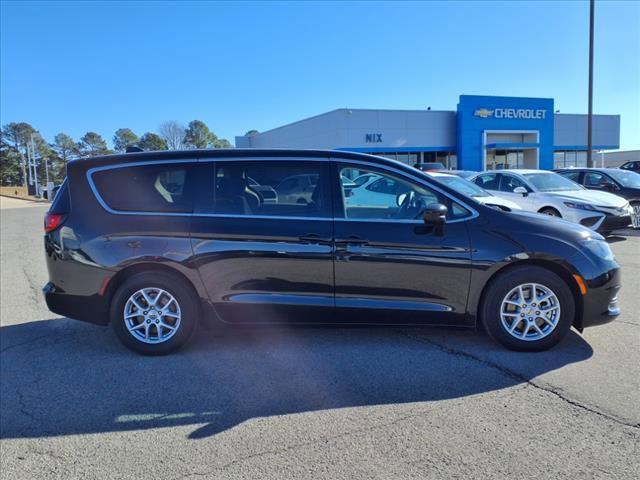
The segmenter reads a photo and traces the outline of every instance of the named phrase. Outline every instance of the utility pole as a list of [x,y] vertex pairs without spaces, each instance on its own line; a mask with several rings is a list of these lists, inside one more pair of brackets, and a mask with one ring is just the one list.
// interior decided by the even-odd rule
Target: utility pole
[[592,140],[593,114],[593,62],[594,40],[594,16],[595,0],[590,0],[590,15],[589,38],[589,74],[588,97],[588,112],[587,141],[587,168],[594,168],[594,162],[592,156],[592,152],[593,144]]

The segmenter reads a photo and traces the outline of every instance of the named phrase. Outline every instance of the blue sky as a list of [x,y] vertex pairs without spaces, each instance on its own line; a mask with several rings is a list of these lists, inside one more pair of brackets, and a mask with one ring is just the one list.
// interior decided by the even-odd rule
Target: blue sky
[[[61,130],[77,138],[90,129],[110,140],[116,128],[129,127],[139,134],[157,129],[161,121],[202,119],[220,136],[230,139],[251,129],[264,130],[340,107],[362,108],[455,109],[459,94],[552,97],[561,113],[587,113],[588,2],[582,1],[556,2],[351,2],[292,2],[181,3],[147,2],[1,2],[0,122],[28,121],[50,140]],[[640,148],[640,2],[597,1],[596,6],[594,113],[621,114],[621,149]]]

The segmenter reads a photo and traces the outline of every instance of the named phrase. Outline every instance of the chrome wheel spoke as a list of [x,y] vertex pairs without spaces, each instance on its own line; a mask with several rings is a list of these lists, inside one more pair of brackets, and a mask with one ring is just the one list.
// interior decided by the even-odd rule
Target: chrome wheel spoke
[[132,296],[129,301],[131,301],[135,307],[136,307],[138,311],[142,312],[145,309],[138,303],[137,299],[136,299]]
[[164,322],[165,321],[161,321],[160,325],[164,328],[166,328],[170,330],[174,330],[177,328],[173,326]]
[[544,336],[544,334],[543,332],[537,324],[537,323],[534,322],[531,324],[536,331],[539,335]]
[[517,327],[521,322],[523,320],[518,319],[516,321],[515,319],[511,326],[509,330],[510,333],[513,333]]
[[140,291],[143,297],[146,302],[148,307],[153,305],[155,304],[155,300],[152,298],[151,297],[148,292],[148,289],[144,289]]
[[521,307],[521,302],[518,302],[510,300],[505,300],[504,303],[518,307]]

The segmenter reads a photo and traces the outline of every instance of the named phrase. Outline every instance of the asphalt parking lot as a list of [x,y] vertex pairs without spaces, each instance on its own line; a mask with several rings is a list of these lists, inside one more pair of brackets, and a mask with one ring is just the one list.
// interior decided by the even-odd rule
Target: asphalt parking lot
[[151,358],[137,356],[120,345],[111,330],[57,317],[46,309],[40,290],[46,279],[41,235],[44,207],[2,198],[1,225],[0,410],[0,479],[47,478],[78,479],[301,478],[361,479],[420,478],[640,478],[640,235],[611,238],[612,248],[623,267],[622,314],[616,322],[570,335],[559,347],[545,353],[529,354],[507,352],[479,333],[432,329],[354,328],[276,328],[237,331],[220,337],[203,330],[189,347],[169,357]]

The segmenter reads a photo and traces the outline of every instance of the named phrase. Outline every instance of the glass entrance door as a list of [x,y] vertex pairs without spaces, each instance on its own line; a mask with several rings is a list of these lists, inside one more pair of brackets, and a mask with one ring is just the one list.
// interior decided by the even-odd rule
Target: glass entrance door
[[521,150],[509,150],[487,149],[486,152],[486,169],[489,170],[513,169],[524,168],[524,152]]

